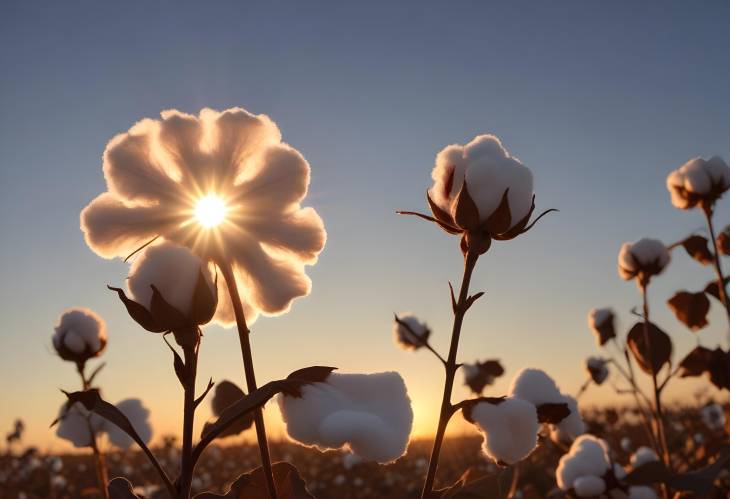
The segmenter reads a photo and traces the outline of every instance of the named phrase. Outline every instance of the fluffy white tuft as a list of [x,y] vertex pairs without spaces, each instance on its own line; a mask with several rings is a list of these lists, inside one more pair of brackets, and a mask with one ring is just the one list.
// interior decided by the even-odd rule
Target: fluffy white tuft
[[70,442],[77,448],[90,446],[92,442],[92,432],[96,435],[103,431],[107,426],[106,420],[95,414],[88,412],[80,403],[76,403],[69,407],[64,403],[59,412],[59,420],[56,431],[57,436]]
[[471,417],[484,435],[484,442],[482,448],[486,455],[499,463],[514,464],[525,458],[533,451],[537,444],[537,436],[539,425],[535,406],[527,401],[510,397],[497,404],[486,402],[479,402],[471,410]]
[[654,450],[646,446],[641,446],[631,455],[630,459],[630,463],[633,468],[636,468],[650,462],[659,460],[659,458]]
[[660,274],[668,264],[670,260],[670,254],[666,246],[660,240],[644,238],[634,243],[624,243],[621,248],[618,258],[618,270],[621,277],[626,280],[630,280],[640,273],[647,273],[651,275]]
[[679,168],[668,175],[667,180],[667,187],[670,193],[672,202],[675,207],[682,209],[689,209],[696,205],[699,200],[710,195],[718,195],[730,189],[730,168],[721,157],[715,156],[707,160],[699,157],[691,159]]
[[554,427],[565,436],[566,435],[572,440],[583,434],[585,431],[585,424],[581,416],[576,399],[568,395],[563,395],[563,402],[567,404],[570,410],[570,414]]
[[405,350],[414,350],[420,348],[428,338],[430,331],[426,324],[422,322],[416,317],[410,313],[406,313],[398,316],[398,320],[393,322],[393,331],[394,341],[396,345]]
[[[145,443],[149,442],[152,436],[152,428],[149,422],[150,411],[145,407],[139,399],[126,399],[116,404],[116,407],[128,418],[136,432]],[[118,447],[125,449],[132,445],[133,441],[126,433],[110,422],[106,425],[106,429],[110,442]]]
[[289,437],[303,444],[315,446],[321,449],[335,449],[345,447],[366,461],[391,462],[403,455],[407,446],[413,422],[413,413],[405,384],[401,376],[395,372],[372,374],[349,374],[333,373],[324,381],[303,387],[301,399],[279,394],[278,401]]
[[509,389],[509,395],[525,400],[536,406],[548,403],[560,403],[564,402],[564,398],[553,379],[543,371],[539,369],[529,368],[525,368],[515,376]]
[[455,211],[456,201],[465,179],[471,196],[477,207],[481,221],[486,220],[498,207],[506,190],[509,189],[508,200],[513,226],[529,214],[532,205],[533,189],[533,180],[531,171],[518,160],[510,155],[495,135],[479,135],[466,145],[449,145],[438,153],[432,175],[434,183],[429,192],[433,201],[443,209],[453,215]]
[[575,483],[579,478],[588,476],[601,477],[611,468],[607,445],[604,441],[586,433],[578,438],[572,444],[569,452],[561,457],[556,473],[557,484],[563,490],[568,490],[575,487]]
[[203,263],[201,259],[188,249],[168,242],[146,247],[137,257],[131,266],[127,283],[129,291],[133,299],[149,310],[153,293],[152,284],[156,287],[165,300],[183,314],[188,315],[192,309],[194,292],[201,270],[211,290],[214,291],[213,277],[208,266]]
[[57,350],[64,347],[76,354],[82,354],[86,352],[94,355],[100,353],[107,341],[106,324],[100,316],[88,308],[73,308],[64,312],[61,316],[52,338],[53,344]]
[[593,497],[598,496],[606,490],[606,483],[602,478],[595,476],[589,475],[577,478],[574,482],[573,485],[575,492],[579,497]]

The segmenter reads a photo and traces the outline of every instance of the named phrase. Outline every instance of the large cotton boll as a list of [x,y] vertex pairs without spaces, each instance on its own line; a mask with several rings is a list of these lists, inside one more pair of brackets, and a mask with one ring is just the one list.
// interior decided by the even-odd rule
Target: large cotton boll
[[531,368],[526,368],[519,372],[513,380],[508,392],[510,396],[525,400],[537,406],[548,403],[564,403],[564,398],[553,379],[542,370]]
[[471,409],[470,416],[484,436],[483,450],[486,455],[499,463],[514,464],[525,458],[533,451],[537,444],[537,435],[539,426],[536,407],[528,402],[515,398],[508,398],[496,404],[485,402],[479,402]]
[[[149,422],[150,411],[145,407],[139,399],[126,399],[115,405],[129,420],[135,430],[142,440],[146,443],[150,441],[152,434],[152,428]],[[106,428],[110,442],[120,448],[128,448],[134,441],[123,431],[114,424],[109,423]]]
[[302,396],[298,398],[284,395],[277,397],[289,437],[303,444],[315,446],[322,449],[349,448],[358,456],[368,461],[387,462],[397,459],[405,452],[412,427],[413,414],[405,385],[400,375],[394,372],[367,375],[331,373],[326,381],[308,385],[302,388]]

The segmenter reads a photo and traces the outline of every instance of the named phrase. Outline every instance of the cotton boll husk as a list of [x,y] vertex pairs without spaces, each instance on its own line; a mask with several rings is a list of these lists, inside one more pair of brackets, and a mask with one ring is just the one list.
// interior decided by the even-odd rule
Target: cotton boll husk
[[207,265],[187,248],[166,242],[146,247],[137,257],[131,266],[127,285],[133,299],[149,310],[153,293],[151,285],[155,286],[165,300],[183,314],[190,315],[194,293],[201,269],[210,289],[214,293],[213,277]]
[[[145,443],[149,442],[152,436],[152,428],[149,422],[150,411],[145,407],[139,399],[126,399],[116,404],[116,407],[128,418],[136,432]],[[134,441],[123,431],[114,424],[110,423],[106,425],[106,429],[110,442],[118,447],[126,449],[130,447]]]
[[539,427],[536,407],[529,402],[516,398],[507,398],[497,404],[486,402],[479,402],[471,410],[471,417],[484,435],[483,452],[489,457],[499,463],[514,464],[525,458],[533,451],[537,444],[537,435]]
[[658,456],[654,450],[650,448],[645,446],[640,446],[636,451],[630,458],[630,463],[633,468],[636,468],[646,463],[659,460]]
[[95,414],[90,414],[80,403],[76,403],[67,409],[67,404],[63,404],[59,412],[59,419],[56,431],[57,436],[70,442],[77,448],[90,446],[92,441],[90,429],[96,434],[104,430],[106,426],[106,420]]
[[[532,173],[515,158],[510,156],[497,137],[490,135],[479,135],[466,145],[449,145],[437,155],[435,166],[432,173],[434,184],[430,191],[433,201],[453,216],[458,195],[466,178],[469,192],[476,205],[482,222],[486,220],[499,206],[506,189],[509,189],[508,200],[513,226],[528,214],[532,205],[533,185]],[[449,181],[453,174],[453,182]]]
[[564,398],[553,379],[543,371],[539,369],[527,368],[519,372],[513,380],[508,392],[510,396],[525,400],[536,406],[548,403],[564,403]]
[[655,491],[651,488],[647,486],[633,486],[629,488],[628,499],[658,499],[658,496]]
[[606,483],[602,478],[595,476],[583,476],[576,479],[573,484],[574,492],[580,497],[593,497],[602,494],[606,489]]
[[367,461],[388,462],[395,460],[405,452],[413,423],[413,414],[405,385],[401,376],[393,371],[368,375],[332,373],[325,382],[316,383],[302,387],[302,398],[282,395],[278,396],[278,401],[289,437],[303,444],[325,449],[348,448],[355,454]]
[[560,460],[556,473],[556,478],[558,486],[563,490],[569,490],[578,478],[584,476],[592,476],[601,477],[610,467],[610,461],[608,455],[608,446],[604,441],[588,434],[584,434],[577,438],[573,443],[568,454],[563,455]]
[[107,341],[106,324],[100,316],[88,308],[73,308],[64,312],[60,318],[52,339],[54,346],[57,350],[64,347],[76,354],[82,354],[86,352],[93,354],[101,353]]
[[571,438],[571,440],[576,438],[585,432],[585,424],[581,417],[577,402],[577,400],[571,396],[567,395],[563,395],[563,402],[567,404],[570,410],[570,414],[568,416],[555,426],[563,433]]

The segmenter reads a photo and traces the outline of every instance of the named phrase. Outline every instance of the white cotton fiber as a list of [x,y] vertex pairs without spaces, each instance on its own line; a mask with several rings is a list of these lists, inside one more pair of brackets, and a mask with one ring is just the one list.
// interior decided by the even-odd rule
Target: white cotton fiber
[[81,354],[86,351],[93,354],[100,352],[106,343],[107,338],[105,321],[92,310],[85,308],[74,308],[64,312],[60,318],[52,339],[54,346],[57,350],[64,347],[76,354]]
[[484,436],[483,450],[486,455],[499,463],[514,464],[525,458],[533,451],[537,444],[537,436],[539,425],[535,406],[529,402],[516,398],[507,398],[497,404],[486,402],[479,402],[471,410],[471,417]]
[[585,432],[585,424],[581,416],[576,399],[568,395],[563,395],[563,402],[567,404],[571,412],[568,416],[555,426],[565,435],[569,436],[572,440]]
[[303,444],[325,449],[347,448],[366,461],[389,462],[403,455],[407,446],[413,422],[413,414],[405,385],[401,376],[394,372],[372,374],[353,374],[331,373],[326,381],[303,386],[301,398],[281,395],[277,398],[286,426],[287,432],[291,438]]
[[134,261],[130,269],[129,278],[127,282],[132,299],[143,305],[149,310],[153,293],[151,285],[155,286],[165,300],[179,311],[186,315],[191,312],[194,293],[201,269],[212,292],[214,291],[213,282],[213,277],[207,265],[187,248],[167,242],[146,247]]
[[[126,399],[116,404],[116,406],[129,420],[135,430],[142,440],[146,443],[150,441],[152,434],[152,428],[149,422],[150,411],[145,407],[139,399]],[[127,434],[112,423],[107,423],[106,429],[110,442],[120,448],[127,448],[132,445],[133,441]]]
[[65,402],[59,412],[59,420],[56,431],[57,436],[70,442],[77,448],[90,446],[92,442],[92,432],[96,435],[105,429],[106,425],[106,420],[95,414],[91,414],[79,403],[74,404],[68,408]]
[[640,446],[630,458],[630,463],[633,468],[637,468],[646,463],[659,460],[658,456],[654,450],[650,448],[645,446]]
[[606,483],[602,478],[590,475],[588,476],[583,476],[576,479],[573,484],[574,492],[580,497],[593,497],[602,494],[606,488]]
[[610,467],[610,462],[608,454],[608,446],[604,441],[588,434],[584,434],[577,438],[573,443],[568,454],[563,455],[560,460],[556,473],[556,478],[558,486],[563,490],[568,490],[574,487],[575,483],[578,478],[587,476],[602,477]]
[[508,392],[510,396],[526,400],[536,406],[548,403],[561,403],[565,402],[564,398],[553,379],[543,371],[539,369],[527,368],[519,372],[513,380]]

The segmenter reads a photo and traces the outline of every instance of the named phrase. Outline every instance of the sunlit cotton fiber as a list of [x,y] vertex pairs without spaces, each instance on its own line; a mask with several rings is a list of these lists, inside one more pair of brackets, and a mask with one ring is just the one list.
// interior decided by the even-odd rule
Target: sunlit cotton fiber
[[484,437],[483,450],[486,455],[499,463],[514,464],[525,458],[533,451],[537,444],[537,435],[539,428],[537,413],[535,406],[529,402],[516,398],[507,398],[496,404],[485,402],[479,402],[471,410],[471,416]]
[[102,318],[90,309],[84,308],[73,308],[64,312],[61,316],[52,337],[53,346],[62,357],[90,358],[96,356],[103,351],[107,341],[106,325]]
[[643,238],[634,243],[624,243],[620,250],[618,258],[618,270],[619,274],[623,279],[628,280],[632,279],[641,273],[648,276],[660,274],[670,261],[670,254],[664,243],[655,239]]
[[715,156],[707,160],[700,157],[691,159],[668,175],[666,183],[671,196],[672,205],[681,209],[689,209],[702,202],[710,205],[725,192],[730,188],[730,168],[721,157]]
[[[136,432],[145,443],[149,442],[152,436],[152,428],[149,419],[150,412],[142,403],[139,399],[126,399],[116,404],[116,406],[129,420]],[[126,449],[131,446],[134,441],[123,431],[114,424],[109,422],[105,427],[110,442],[118,447]]]
[[279,406],[286,424],[287,433],[293,439],[303,444],[325,449],[347,448],[364,460],[385,463],[395,460],[405,453],[413,423],[413,413],[405,385],[401,376],[394,372],[373,374],[351,374],[331,373],[327,380],[302,387],[302,398],[283,395],[278,396]]
[[575,487],[576,480],[582,477],[602,477],[611,467],[608,452],[608,447],[605,442],[589,434],[585,434],[577,438],[573,443],[569,452],[561,457],[556,473],[557,484],[563,490],[568,490]]

